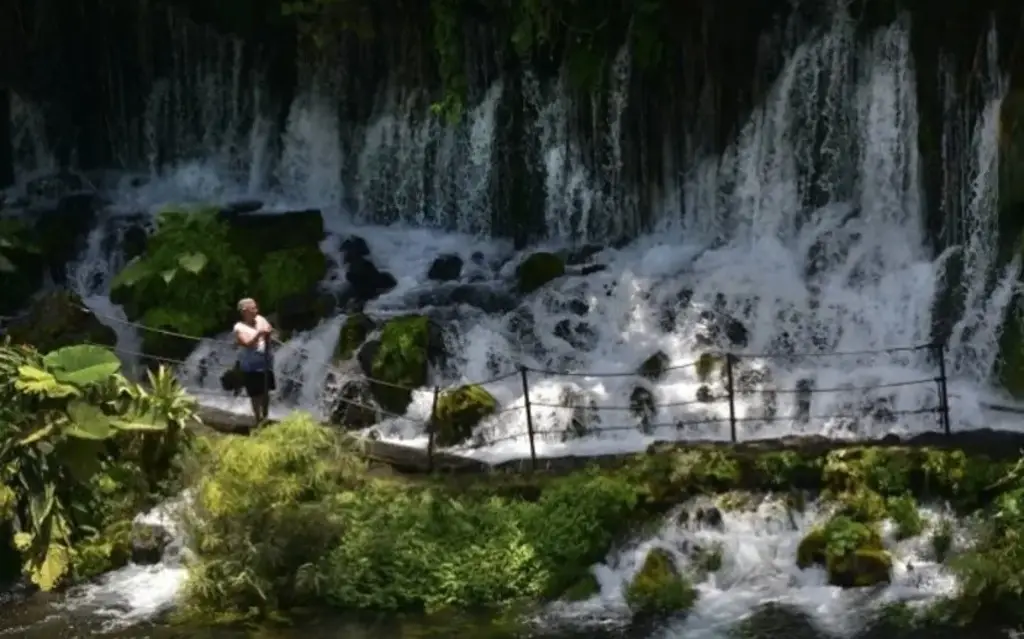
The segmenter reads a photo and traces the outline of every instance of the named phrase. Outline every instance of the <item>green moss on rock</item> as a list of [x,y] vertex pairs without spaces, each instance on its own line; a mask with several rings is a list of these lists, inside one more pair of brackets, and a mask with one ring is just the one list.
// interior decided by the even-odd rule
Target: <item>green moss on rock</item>
[[43,353],[67,346],[84,343],[92,343],[112,347],[116,342],[116,335],[115,331],[86,309],[80,297],[67,291],[56,290],[42,294],[30,306],[26,315],[13,322],[8,330],[8,334],[14,343],[30,344]]
[[844,516],[835,516],[823,525],[814,529],[802,540],[797,550],[797,564],[802,570],[814,565],[823,566],[827,571],[829,583],[844,588],[865,587],[889,582],[892,564],[891,556],[884,548],[879,534],[872,526]]
[[535,291],[552,281],[564,275],[566,271],[564,259],[555,254],[546,252],[538,252],[529,256],[518,266],[516,274],[519,293],[527,294]]
[[347,360],[353,357],[357,350],[365,341],[368,336],[375,328],[375,323],[369,317],[362,313],[355,313],[346,317],[341,327],[334,355],[335,362]]
[[670,615],[688,611],[696,601],[697,592],[689,581],[678,569],[671,554],[664,549],[654,548],[649,551],[642,566],[626,589],[626,600],[634,615],[644,617]]
[[258,267],[259,279],[259,300],[265,309],[276,309],[281,302],[290,296],[307,293],[315,289],[325,276],[328,267],[326,258],[317,245],[297,247],[273,251],[264,256]]
[[371,366],[371,376],[377,383],[373,383],[373,395],[383,409],[394,414],[404,414],[411,401],[413,389],[423,387],[427,382],[431,352],[437,345],[433,343],[434,328],[428,317],[421,315],[410,315],[391,319],[383,326],[379,340],[379,345],[374,354]]
[[483,387],[476,385],[467,385],[444,391],[439,396],[432,425],[434,429],[435,443],[443,447],[458,445],[471,437],[475,427],[484,419],[497,411],[497,403],[494,397]]
[[562,597],[563,600],[575,602],[587,600],[600,593],[600,585],[597,579],[592,573],[588,572],[585,576],[580,579],[565,592]]

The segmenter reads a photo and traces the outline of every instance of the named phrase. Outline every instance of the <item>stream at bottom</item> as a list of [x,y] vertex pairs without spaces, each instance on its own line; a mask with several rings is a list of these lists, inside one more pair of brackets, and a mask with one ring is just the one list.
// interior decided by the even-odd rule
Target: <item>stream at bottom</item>
[[[400,616],[370,619],[332,615],[312,615],[280,628],[205,628],[165,623],[187,576],[188,553],[183,535],[176,529],[174,512],[184,504],[184,498],[139,516],[137,523],[163,526],[173,539],[159,563],[147,566],[129,565],[61,595],[19,597],[16,592],[0,596],[0,638],[48,639],[101,636],[119,638],[227,637],[386,639],[422,638],[509,639],[528,638],[545,639],[905,639],[919,634],[880,633],[872,623],[895,604],[913,609],[954,593],[957,581],[935,554],[937,535],[946,535],[946,552],[953,552],[970,542],[943,509],[920,509],[921,531],[909,539],[897,534],[894,523],[886,522],[881,531],[892,565],[889,583],[847,590],[829,585],[824,569],[797,567],[797,548],[808,533],[830,515],[814,502],[796,509],[785,499],[752,496],[747,503],[721,509],[710,499],[692,501],[666,517],[661,526],[612,551],[603,563],[593,566],[594,594],[578,602],[558,602],[536,609],[494,615]],[[686,618],[647,626],[630,625],[624,592],[653,550],[670,557],[679,571],[691,577],[699,595]],[[950,637],[995,638],[1009,636],[1003,630],[950,628]],[[920,637],[939,639],[944,634],[931,629]]]

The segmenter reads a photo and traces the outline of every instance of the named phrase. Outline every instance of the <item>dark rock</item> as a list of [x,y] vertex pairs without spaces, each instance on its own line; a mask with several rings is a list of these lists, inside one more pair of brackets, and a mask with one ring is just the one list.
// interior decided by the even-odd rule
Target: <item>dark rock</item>
[[479,251],[474,251],[471,255],[470,259],[471,263],[478,267],[482,267],[486,266],[486,259],[483,253]]
[[574,297],[566,304],[567,311],[579,316],[584,316],[590,312],[590,303],[581,297]]
[[630,413],[639,420],[641,430],[646,433],[650,432],[653,419],[657,411],[654,395],[650,390],[642,386],[635,386],[630,396]]
[[164,551],[172,540],[172,535],[165,527],[153,524],[146,524],[135,522],[132,527],[131,538],[131,561],[138,565],[154,565],[161,561]]
[[55,173],[39,176],[28,181],[24,187],[24,192],[29,208],[33,210],[48,209],[52,208],[64,198],[83,193],[95,195],[95,190],[83,175],[63,170]]
[[397,280],[389,273],[380,270],[370,261],[364,257],[354,257],[350,259],[346,256],[348,268],[344,277],[350,286],[350,292],[356,299],[367,301],[374,299],[394,288],[397,284]]
[[601,423],[601,415],[595,401],[585,393],[574,389],[563,389],[559,404],[572,409],[569,423],[562,437],[563,441],[579,438],[592,433]]
[[228,215],[253,213],[261,210],[265,204],[262,201],[252,199],[248,200],[240,200],[229,203],[221,207],[221,213]]
[[688,288],[683,288],[678,293],[668,300],[664,304],[660,311],[659,324],[662,330],[667,333],[672,333],[675,329],[679,314],[688,307],[692,301],[693,291]]
[[380,348],[380,340],[375,339],[365,342],[359,349],[356,356],[357,361],[362,372],[366,377],[372,377],[373,369],[373,363]]
[[292,294],[281,299],[272,311],[276,317],[275,328],[286,333],[309,330],[318,325],[320,321],[333,314],[337,306],[337,299],[333,294],[310,291],[309,292]]
[[513,311],[509,316],[507,320],[506,327],[509,333],[520,342],[527,341],[537,342],[536,330],[536,320],[532,309],[527,306],[521,306]]
[[607,265],[601,264],[595,264],[593,265],[589,265],[582,267],[579,271],[579,276],[586,276],[607,270]]
[[704,527],[718,530],[722,530],[724,527],[723,517],[719,509],[715,507],[709,507],[705,508],[699,508],[696,513],[695,520],[698,524]]
[[517,301],[508,291],[498,289],[493,286],[485,284],[463,284],[452,289],[449,298],[451,304],[465,304],[481,310],[487,313],[507,313],[516,307]]
[[73,293],[62,290],[53,290],[42,294],[32,302],[27,312],[12,321],[7,328],[7,334],[14,343],[30,344],[43,353],[66,346],[84,343],[91,343],[106,346],[116,345],[116,331],[104,323],[84,306],[81,299]]
[[653,381],[658,381],[664,376],[665,370],[670,365],[670,360],[667,354],[662,351],[657,351],[645,360],[640,366],[638,370],[639,375]]
[[120,230],[120,248],[123,258],[126,262],[134,258],[142,255],[145,251],[148,244],[149,233],[145,225],[140,222],[132,222]]
[[604,246],[597,244],[587,244],[572,251],[566,256],[566,265],[579,265],[587,262],[590,258],[604,250]]
[[356,236],[349,236],[341,241],[339,249],[343,256],[343,263],[348,264],[360,259],[368,258],[371,252],[368,243],[362,237]]
[[221,212],[222,216],[230,226],[229,240],[233,251],[241,256],[252,273],[258,273],[267,253],[278,251],[318,247],[325,236],[323,221],[320,211],[315,209],[277,212],[265,212],[244,214]]
[[434,260],[429,269],[427,275],[428,279],[439,281],[451,281],[456,280],[460,277],[463,266],[463,261],[461,257],[455,254],[445,254],[439,256]]
[[696,393],[696,401],[703,403],[713,403],[715,400],[714,396],[709,386],[705,385],[698,386]]
[[349,430],[361,430],[369,427],[380,421],[380,414],[372,393],[369,382],[365,380],[351,380],[344,383],[336,397],[330,419],[331,424],[341,426]]
[[806,422],[810,420],[811,397],[813,393],[814,381],[806,378],[797,381],[796,388],[796,414],[795,418],[797,421]]
[[592,328],[588,323],[580,321],[574,322],[568,319],[563,319],[558,322],[554,329],[554,335],[562,339],[578,350],[588,351],[594,348],[597,338],[596,334]]

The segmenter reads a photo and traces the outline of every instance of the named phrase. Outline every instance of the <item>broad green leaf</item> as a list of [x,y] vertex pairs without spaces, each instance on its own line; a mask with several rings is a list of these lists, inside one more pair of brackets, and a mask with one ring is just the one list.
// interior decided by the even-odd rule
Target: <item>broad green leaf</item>
[[104,440],[114,435],[110,423],[110,418],[97,407],[82,401],[74,401],[69,404],[67,411],[72,423],[63,430],[66,435],[80,439],[95,440]]
[[111,283],[111,288],[131,288],[141,281],[149,277],[153,274],[151,268],[148,263],[139,257],[137,257],[127,263],[117,275],[113,279]]
[[51,483],[44,484],[42,493],[34,492],[29,496],[29,513],[36,530],[40,530],[46,525],[56,503],[55,494],[55,486]]
[[73,386],[60,383],[50,372],[30,366],[18,366],[18,378],[15,382],[16,389],[22,392],[54,398],[64,398],[79,395],[79,390]]
[[61,544],[52,543],[48,546],[45,555],[41,561],[30,565],[30,578],[43,592],[51,591],[59,584],[70,568],[71,555],[68,548]]
[[23,552],[29,548],[30,548],[34,539],[34,535],[26,532],[19,532],[14,535],[13,543],[15,548],[19,551]]
[[13,262],[0,252],[0,273],[12,273],[17,271],[17,269]]
[[49,436],[54,430],[54,425],[49,425],[36,431],[18,442],[20,446],[26,446],[37,442]]
[[178,263],[181,268],[193,274],[199,274],[205,267],[208,263],[208,259],[206,255],[202,253],[196,252],[184,254],[178,257]]
[[66,347],[47,353],[44,357],[44,363],[47,368],[52,371],[57,381],[80,387],[85,387],[105,381],[120,370],[121,364],[116,355],[106,348],[99,346],[87,344]]
[[167,422],[165,418],[153,411],[132,413],[121,418],[115,418],[110,421],[110,425],[115,429],[127,431],[140,431],[157,432],[166,430],[167,426]]
[[166,284],[171,284],[175,277],[177,273],[177,269],[169,269],[162,272],[161,275],[162,278]]

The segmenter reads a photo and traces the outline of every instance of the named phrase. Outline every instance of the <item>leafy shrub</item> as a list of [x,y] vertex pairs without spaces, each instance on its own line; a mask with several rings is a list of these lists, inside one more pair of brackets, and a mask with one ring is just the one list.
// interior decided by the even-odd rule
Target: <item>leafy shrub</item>
[[234,302],[245,293],[250,278],[243,259],[232,251],[227,224],[219,219],[215,210],[180,211],[168,210],[158,217],[156,230],[149,240],[145,254],[128,263],[112,282],[112,298],[124,305],[131,315],[141,317],[144,324],[192,335],[204,335],[222,329],[226,318],[232,316]]
[[184,425],[194,417],[194,405],[165,371],[150,375],[150,391],[127,381],[119,374],[120,362],[105,348],[90,345],[70,346],[42,355],[31,348],[4,346],[0,348],[0,532],[10,536],[23,561],[23,571],[43,590],[52,590],[70,577],[86,578],[128,558],[124,548],[132,516],[144,505],[164,477],[142,470],[146,460],[134,453],[149,450],[169,457],[182,441]]
[[266,615],[300,605],[329,605],[349,610],[436,610],[444,608],[490,606],[525,598],[556,597],[585,575],[590,565],[602,559],[629,523],[637,502],[635,489],[620,480],[589,472],[551,481],[536,501],[454,491],[435,484],[417,485],[371,477],[342,442],[341,436],[303,416],[294,416],[249,438],[217,441],[197,491],[192,540],[198,559],[192,570],[188,591],[189,614],[207,616],[225,611],[239,616]]

